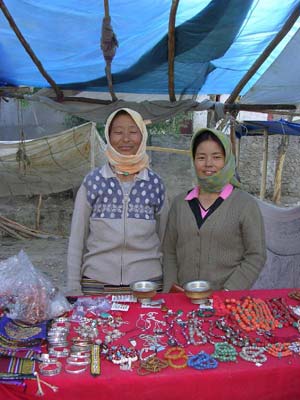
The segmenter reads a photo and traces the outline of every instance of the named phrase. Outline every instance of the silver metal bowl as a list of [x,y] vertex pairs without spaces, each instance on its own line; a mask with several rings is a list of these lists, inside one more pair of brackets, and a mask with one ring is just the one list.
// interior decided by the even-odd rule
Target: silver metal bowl
[[143,293],[147,292],[156,291],[158,287],[158,285],[156,282],[148,281],[137,281],[130,284],[130,286],[131,290],[135,292],[143,292]]
[[211,290],[211,286],[209,282],[208,281],[200,280],[194,280],[196,281],[192,281],[185,283],[183,287],[185,291],[194,292],[205,292]]
[[188,282],[183,286],[185,294],[191,301],[192,303],[196,304],[200,304],[212,294],[211,284],[207,281],[199,280],[194,280],[196,281],[192,281]]

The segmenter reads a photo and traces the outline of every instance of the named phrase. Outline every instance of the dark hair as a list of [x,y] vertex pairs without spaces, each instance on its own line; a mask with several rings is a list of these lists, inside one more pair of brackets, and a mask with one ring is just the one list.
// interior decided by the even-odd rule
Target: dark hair
[[226,155],[225,153],[225,149],[222,143],[219,138],[209,131],[205,131],[197,136],[194,141],[192,145],[192,155],[194,160],[197,148],[199,145],[201,143],[205,141],[210,140],[214,141],[220,145],[222,149],[224,156]]

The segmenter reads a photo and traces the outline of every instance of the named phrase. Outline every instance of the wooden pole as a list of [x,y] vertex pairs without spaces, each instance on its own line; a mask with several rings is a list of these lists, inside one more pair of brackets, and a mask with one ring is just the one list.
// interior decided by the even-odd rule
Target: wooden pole
[[281,29],[250,68],[248,71],[236,86],[233,91],[229,97],[226,101],[226,103],[233,103],[237,98],[241,91],[247,83],[257,71],[265,61],[274,49],[281,41],[286,35],[292,27],[300,15],[300,8],[298,4]]
[[40,226],[40,214],[42,202],[42,196],[40,193],[39,195],[37,207],[36,216],[36,224],[35,229],[38,230],[39,230]]
[[174,70],[175,48],[175,28],[176,14],[179,2],[179,0],[172,0],[172,2],[169,19],[168,38],[168,78],[169,94],[169,98],[171,102],[176,101],[175,91],[174,76]]
[[230,138],[232,146],[232,151],[235,157],[236,155],[236,142],[235,125],[235,119],[231,114],[230,121]]
[[55,82],[45,70],[42,64],[33,51],[28,43],[19,29],[10,13],[5,4],[3,0],[0,0],[0,7],[2,11],[19,40],[30,57],[42,75],[48,82],[51,86],[55,92],[58,101],[63,101],[63,92],[59,88]]
[[266,128],[264,131],[264,144],[263,155],[262,172],[261,183],[260,194],[260,198],[262,201],[265,197],[266,189],[267,173],[268,153],[268,132]]
[[105,71],[109,90],[113,103],[118,100],[113,88],[112,75],[111,70],[111,66],[112,60],[115,54],[115,50],[118,44],[116,37],[113,31],[110,23],[109,4],[108,0],[104,0],[104,4],[105,16],[102,22],[102,30],[101,47],[104,57],[106,63],[105,67]]
[[278,159],[276,165],[274,186],[273,199],[272,199],[275,204],[280,204],[281,198],[281,193],[282,175],[284,163],[288,146],[289,142],[289,136],[287,135],[283,135],[281,139],[281,142],[278,149]]
[[237,171],[239,169],[240,159],[240,154],[241,142],[241,138],[240,138],[236,140],[236,167]]

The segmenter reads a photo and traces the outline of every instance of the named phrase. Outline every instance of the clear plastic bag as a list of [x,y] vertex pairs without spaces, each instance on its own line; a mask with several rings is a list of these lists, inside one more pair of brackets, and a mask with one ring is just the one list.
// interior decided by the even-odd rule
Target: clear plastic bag
[[58,289],[54,287],[49,278],[33,266],[29,258],[22,249],[19,254],[0,262],[0,307],[8,310],[7,316],[12,319],[21,321],[29,324],[33,324],[59,316],[73,308],[64,296]]

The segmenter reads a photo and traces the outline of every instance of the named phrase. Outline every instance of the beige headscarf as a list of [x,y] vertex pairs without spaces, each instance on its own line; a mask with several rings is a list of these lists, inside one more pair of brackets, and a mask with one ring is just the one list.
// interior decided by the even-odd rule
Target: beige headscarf
[[[105,136],[107,144],[105,153],[107,157],[110,164],[118,171],[122,173],[134,174],[140,171],[149,166],[149,159],[146,153],[146,146],[148,135],[147,129],[142,117],[139,113],[133,110],[126,108],[120,108],[111,114],[108,118],[106,122],[105,129]],[[142,136],[142,140],[139,149],[135,155],[123,155],[116,151],[112,146],[110,142],[109,133],[110,126],[115,115],[121,111],[126,111],[134,121],[138,127],[141,132]]]

